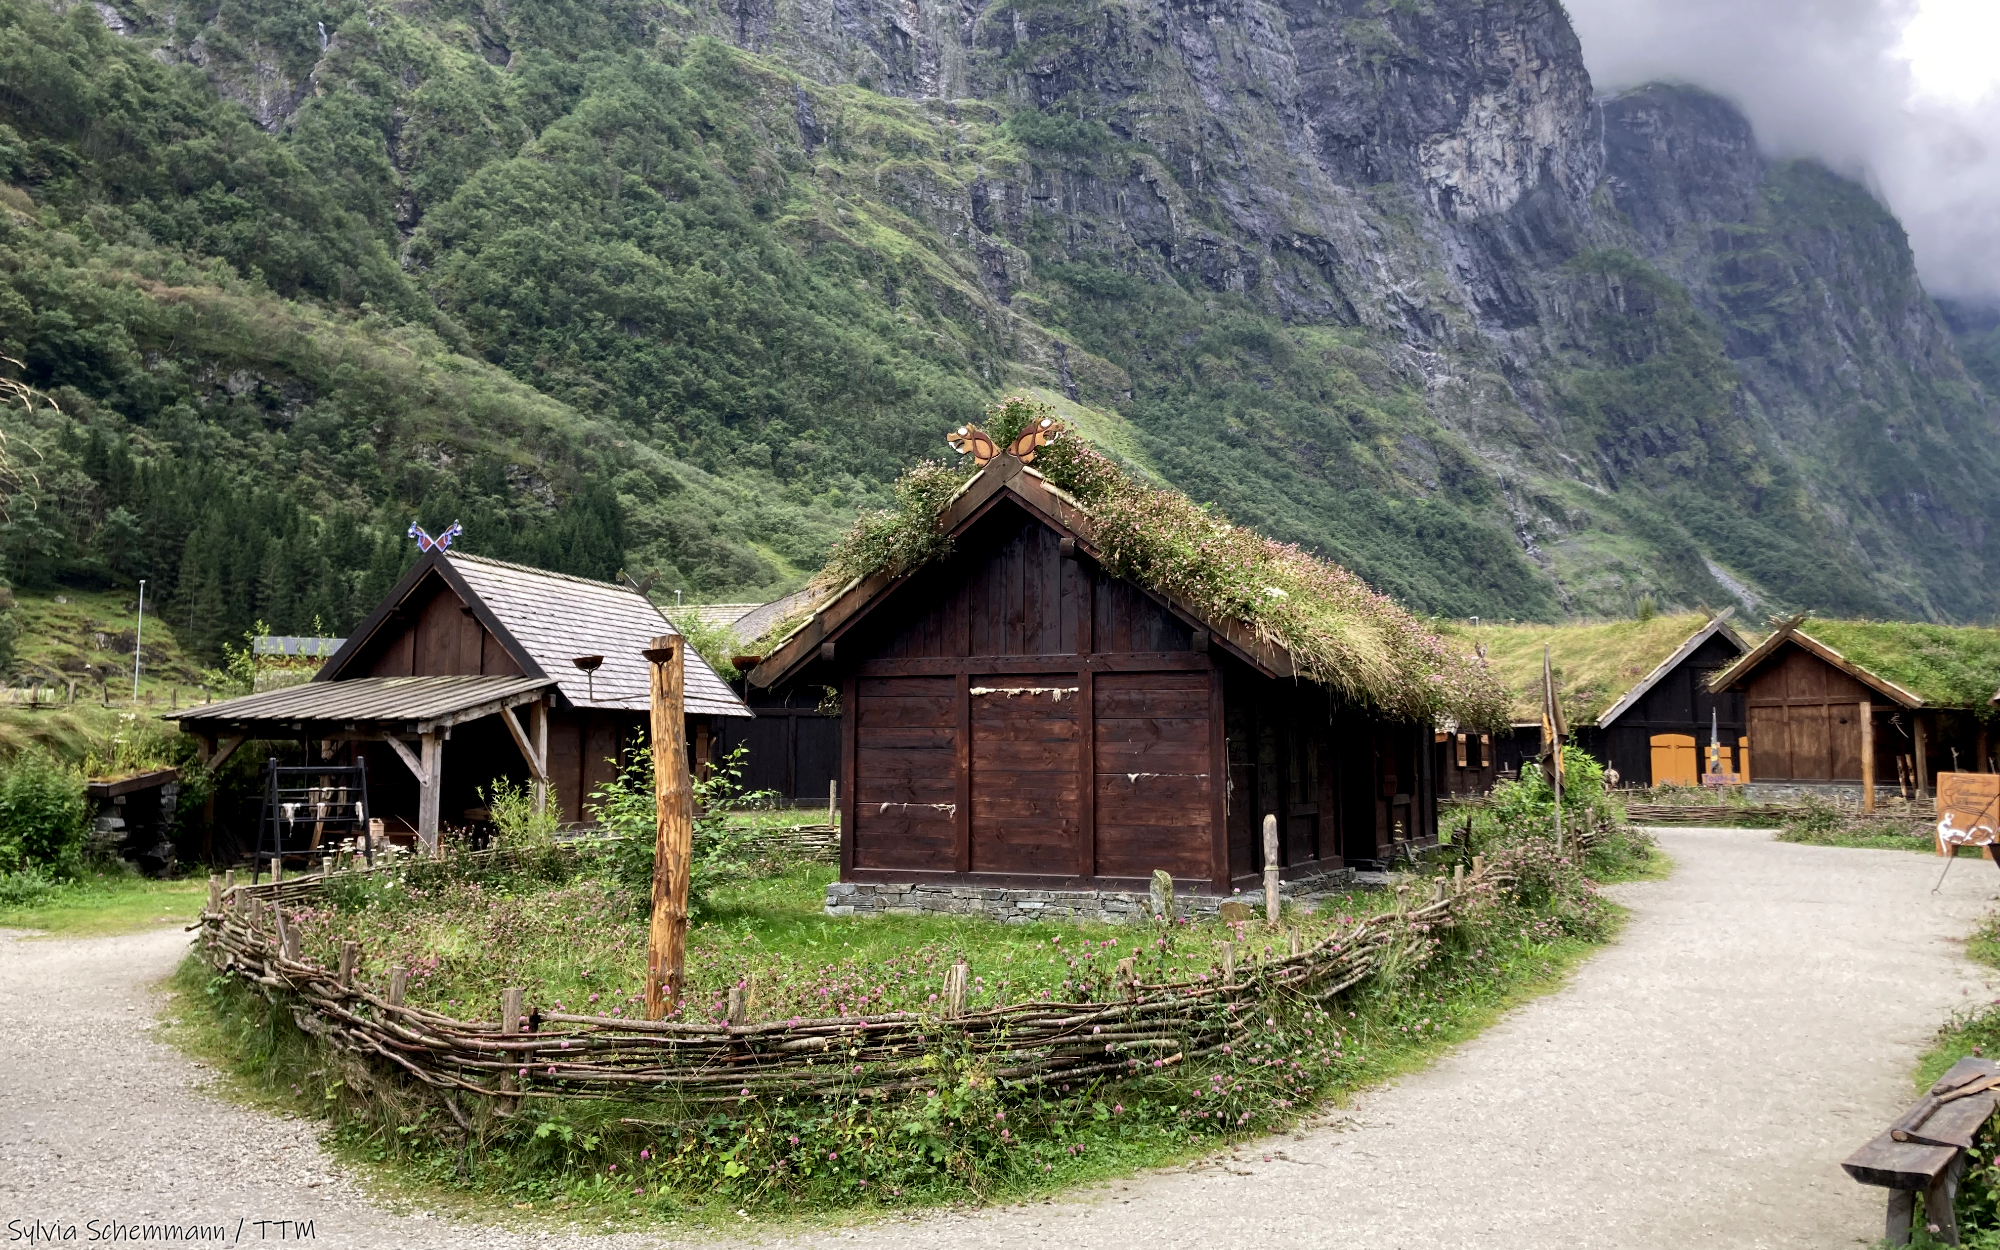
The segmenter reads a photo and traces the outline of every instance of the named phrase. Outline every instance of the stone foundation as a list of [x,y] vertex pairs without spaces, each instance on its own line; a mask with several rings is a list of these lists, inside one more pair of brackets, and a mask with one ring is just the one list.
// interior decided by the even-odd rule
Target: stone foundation
[[[1754,803],[1797,803],[1809,796],[1843,805],[1858,807],[1862,800],[1862,785],[1858,782],[1753,782],[1742,785],[1745,798]],[[1898,792],[1893,784],[1885,787],[1877,783],[1878,800]]]
[[[979,915],[1004,923],[1052,921],[1124,924],[1150,921],[1152,911],[1150,893],[1143,891],[1040,890],[953,884],[832,882],[827,887],[825,913],[831,916],[890,914],[934,914]],[[1213,917],[1223,903],[1234,899],[1262,911],[1262,890],[1231,895],[1176,894],[1174,907],[1179,916]],[[1356,875],[1350,868],[1281,883],[1281,895],[1288,901],[1301,901],[1354,883]]]

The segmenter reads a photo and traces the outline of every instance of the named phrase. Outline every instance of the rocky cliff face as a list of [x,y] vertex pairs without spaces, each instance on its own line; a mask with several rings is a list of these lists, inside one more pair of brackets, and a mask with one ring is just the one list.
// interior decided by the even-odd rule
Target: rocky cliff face
[[[1327,550],[1417,604],[1452,613],[1628,612],[1642,599],[1972,619],[2000,612],[2000,591],[1978,572],[1995,554],[1996,413],[1957,358],[1950,332],[1918,283],[1900,226],[1861,188],[1813,165],[1766,160],[1741,116],[1721,100],[1671,86],[1595,97],[1576,37],[1555,0],[707,0],[690,10],[611,5],[562,27],[563,5],[470,3],[398,10],[442,45],[517,80],[579,40],[679,57],[703,34],[744,51],[746,112],[788,169],[805,252],[832,240],[874,256],[922,255],[905,276],[879,279],[892,304],[905,281],[939,337],[968,343],[965,368],[991,385],[1038,385],[1119,451],[1247,520]],[[221,65],[228,13],[190,11],[179,24],[132,14],[169,55],[203,64],[272,126],[305,128],[343,92],[373,92],[385,119],[384,211],[423,266],[444,266],[457,242],[426,241],[429,216],[484,159],[465,155],[472,127],[426,101],[451,59],[404,54],[394,76],[366,79],[338,58],[355,25]],[[482,140],[506,156],[523,142],[489,128]]]

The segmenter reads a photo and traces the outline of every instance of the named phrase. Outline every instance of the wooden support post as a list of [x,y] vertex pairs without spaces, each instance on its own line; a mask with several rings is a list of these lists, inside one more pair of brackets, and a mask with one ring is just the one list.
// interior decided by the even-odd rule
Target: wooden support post
[[270,863],[271,880],[274,885],[282,882],[283,868],[282,856],[271,856]]
[[835,829],[839,829],[838,808],[838,799],[839,783],[837,778],[829,782],[829,792],[827,816],[827,824]]
[[206,914],[219,914],[221,910],[222,892],[222,885],[220,876],[211,873],[208,879],[208,899],[206,909]]
[[1279,847],[1277,818],[1275,814],[1266,814],[1263,819],[1264,889],[1267,924],[1275,927],[1280,921],[1280,870],[1278,862]]
[[1454,866],[1453,875],[1453,894],[1463,893],[1465,878],[1465,867],[1462,862]]
[[338,979],[343,988],[352,988],[354,976],[359,957],[360,943],[355,940],[349,939],[342,942],[339,956]]
[[646,1016],[653,1020],[661,1019],[679,1002],[683,987],[693,812],[691,783],[688,775],[684,707],[684,643],[677,635],[655,637],[644,654],[650,666],[651,746],[655,774],[656,836],[648,949],[648,978],[645,990]]
[[[521,1031],[522,1018],[525,1014],[525,990],[520,987],[507,987],[502,990],[499,1033],[503,1036],[515,1036]],[[512,1094],[518,1091],[517,1077],[514,1072],[503,1069],[500,1074],[498,1089],[503,1094]],[[500,1109],[503,1114],[513,1111],[514,1101],[508,1098],[502,1102]],[[504,1056],[504,1062],[514,1062],[510,1052]]]
[[1293,927],[1288,930],[1289,953],[1290,957],[1297,957],[1301,952],[1301,934],[1297,927]]
[[1914,731],[1914,782],[1916,791],[1915,798],[1920,802],[1925,796],[1929,786],[1929,776],[1927,762],[1927,740],[1924,716],[1921,712],[1913,711],[1912,716]]
[[945,1018],[954,1019],[962,1017],[965,1013],[969,992],[970,972],[968,963],[961,959],[947,970],[941,1000],[941,1010]]
[[404,1005],[407,988],[407,968],[401,964],[392,964],[389,971],[388,1003],[393,1006],[400,1007]]
[[277,909],[282,955],[288,962],[300,962],[300,944],[301,936],[297,929],[284,921],[281,907]]
[[550,787],[547,769],[548,759],[548,717],[547,696],[531,705],[530,726],[535,748],[535,761],[534,812],[538,817],[545,813],[550,791]]
[[1891,1189],[1888,1194],[1885,1239],[1888,1245],[1896,1247],[1909,1245],[1912,1235],[1916,1192],[1912,1190]]
[[1959,1152],[1950,1164],[1932,1182],[1924,1194],[1924,1218],[1926,1225],[1936,1227],[1935,1239],[1947,1245],[1960,1245],[1960,1239],[1955,1216],[1955,1200],[1965,1163],[1965,1153]]
[[1875,750],[1873,726],[1873,706],[1871,701],[1863,700],[1859,706],[1861,758],[1862,810],[1868,812],[1876,811],[1875,774]]
[[420,781],[418,835],[426,853],[434,856],[439,853],[440,820],[442,735],[434,731],[420,735],[422,774]]
[[729,988],[728,995],[726,1020],[729,1025],[740,1026],[747,1022],[748,1010],[748,992],[744,985],[736,985]]
[[1235,941],[1226,941],[1221,944],[1224,985],[1233,985],[1235,981],[1237,954]]

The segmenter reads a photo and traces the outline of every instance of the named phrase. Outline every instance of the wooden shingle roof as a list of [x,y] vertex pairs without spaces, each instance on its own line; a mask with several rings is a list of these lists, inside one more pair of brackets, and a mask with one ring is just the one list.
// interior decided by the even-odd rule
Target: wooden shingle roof
[[[641,653],[655,636],[679,633],[652,602],[633,588],[471,555],[447,553],[440,558],[501,624],[544,676],[551,677],[574,706],[646,711],[649,707],[649,666]],[[688,714],[750,716],[748,708],[691,647],[685,672],[685,708]],[[603,663],[591,676],[573,665],[574,657],[603,656]]]

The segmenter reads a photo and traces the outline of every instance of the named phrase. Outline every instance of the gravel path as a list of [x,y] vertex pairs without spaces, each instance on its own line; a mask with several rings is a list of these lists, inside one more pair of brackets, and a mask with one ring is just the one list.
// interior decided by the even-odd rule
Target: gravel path
[[[1836,1164],[1906,1101],[1911,1062],[1950,1011],[1990,994],[1984,973],[1963,958],[1961,941],[2000,894],[2000,875],[1981,861],[1959,862],[1934,896],[1940,861],[1907,853],[1790,846],[1752,831],[1665,830],[1660,838],[1679,866],[1671,879],[1617,888],[1635,915],[1620,941],[1592,958],[1564,990],[1527,1005],[1428,1071],[1364,1096],[1334,1125],[1242,1149],[1229,1158],[1116,1183],[1063,1201],[917,1218],[771,1240],[790,1245],[1043,1250],[1068,1245],[1409,1247],[1819,1247],[1868,1244],[1880,1233],[1880,1192],[1851,1184]],[[150,1037],[151,986],[172,967],[186,936],[172,931],[109,939],[0,942],[0,1242],[13,1220],[84,1221],[199,1220],[259,1242],[257,1220],[312,1220],[314,1245],[375,1248],[585,1246],[598,1250],[660,1245],[655,1237],[500,1229],[376,1205],[326,1160],[309,1123],[244,1112],[205,1093],[202,1070]]]

